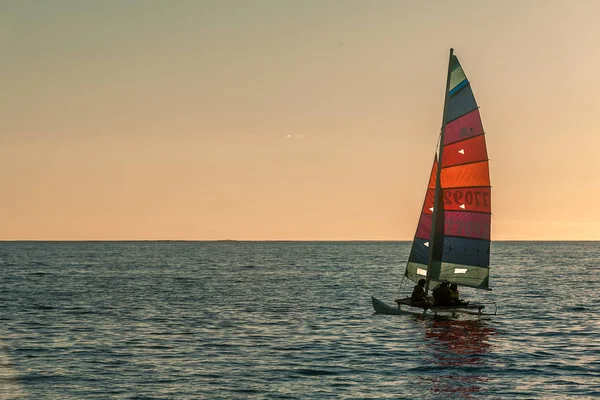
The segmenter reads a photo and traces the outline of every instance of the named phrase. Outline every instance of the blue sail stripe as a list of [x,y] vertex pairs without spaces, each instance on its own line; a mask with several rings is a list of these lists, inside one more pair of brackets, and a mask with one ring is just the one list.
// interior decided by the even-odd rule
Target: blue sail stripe
[[449,96],[451,96],[457,92],[462,88],[466,86],[469,82],[466,78],[451,90],[449,92]]
[[425,242],[429,242],[427,240],[416,238],[415,237],[409,258],[409,262],[413,262],[427,265],[429,256],[429,247],[425,246]]
[[446,121],[447,123],[461,116],[466,114],[471,111],[475,110],[477,106],[470,84],[467,83],[463,88],[458,91],[452,96],[448,98],[447,105],[447,110]]
[[489,257],[490,241],[486,240],[447,236],[444,239],[444,244],[442,260],[443,262],[473,266],[485,267],[489,266]]

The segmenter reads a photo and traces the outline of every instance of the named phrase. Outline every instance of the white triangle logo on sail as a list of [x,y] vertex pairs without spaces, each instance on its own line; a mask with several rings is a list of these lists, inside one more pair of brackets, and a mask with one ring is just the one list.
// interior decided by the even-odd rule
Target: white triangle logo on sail
[[461,204],[459,207],[462,209],[465,209],[466,205],[465,207],[465,204]]
[[425,242],[424,245],[427,247],[429,247],[429,242]]
[[432,207],[428,209],[432,212],[434,211],[434,208]]
[[463,155],[465,154],[465,150],[463,149],[462,149],[457,152]]

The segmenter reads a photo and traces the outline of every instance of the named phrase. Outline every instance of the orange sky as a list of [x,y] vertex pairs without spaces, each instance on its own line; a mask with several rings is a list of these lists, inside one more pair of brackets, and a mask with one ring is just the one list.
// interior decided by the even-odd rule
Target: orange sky
[[593,1],[257,1],[117,1],[85,2],[75,1],[17,1],[0,3],[0,177],[3,189],[0,198],[0,239],[81,240],[159,239],[340,240],[410,240],[414,235],[439,132],[449,47],[453,47],[471,81],[486,130],[493,191],[492,239],[571,240],[600,240],[600,216],[592,210],[600,195],[598,115],[600,108],[600,81],[597,77],[600,60],[600,2]]

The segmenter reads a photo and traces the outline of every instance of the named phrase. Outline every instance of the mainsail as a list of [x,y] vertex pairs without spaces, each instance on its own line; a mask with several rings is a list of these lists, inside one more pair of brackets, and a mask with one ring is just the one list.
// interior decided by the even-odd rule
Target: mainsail
[[443,280],[465,286],[484,289],[489,289],[490,229],[491,225],[491,189],[485,136],[477,104],[469,82],[457,58],[451,50],[439,147],[439,159],[436,153],[421,214],[404,276],[415,282],[425,277],[429,285]]

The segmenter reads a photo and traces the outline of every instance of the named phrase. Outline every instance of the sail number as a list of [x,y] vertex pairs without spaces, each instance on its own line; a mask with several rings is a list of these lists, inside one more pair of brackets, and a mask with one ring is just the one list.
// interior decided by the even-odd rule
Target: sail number
[[490,229],[489,223],[478,221],[452,220],[447,218],[445,221],[445,230],[446,234],[472,238],[489,239],[490,233],[489,235]]
[[462,127],[460,130],[459,137],[462,138],[473,135],[473,128]]
[[471,190],[444,190],[444,204],[466,204],[470,206],[474,204],[478,207],[489,207],[489,198],[490,194],[489,191]]

